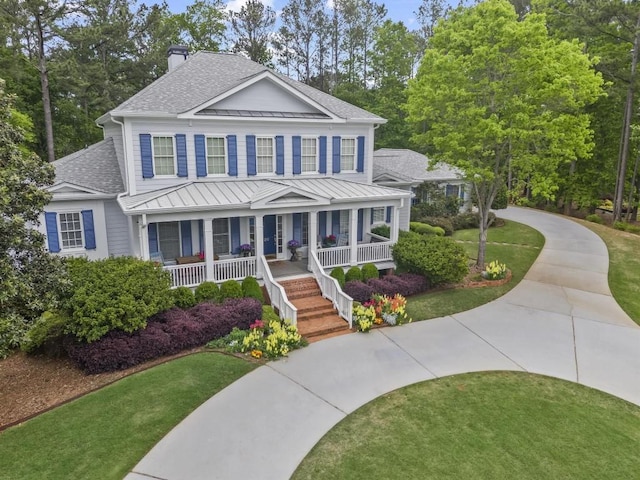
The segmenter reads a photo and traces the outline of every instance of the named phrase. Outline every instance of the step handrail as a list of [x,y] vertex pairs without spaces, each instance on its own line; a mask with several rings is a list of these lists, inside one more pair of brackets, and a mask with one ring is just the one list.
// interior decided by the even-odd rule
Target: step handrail
[[277,308],[280,318],[290,320],[292,325],[297,325],[297,308],[288,300],[286,292],[283,286],[276,281],[273,277],[267,261],[264,255],[260,257],[263,273],[263,281],[273,307]]
[[336,279],[326,274],[320,263],[318,258],[315,252],[311,251],[309,253],[310,262],[309,266],[319,286],[323,296],[333,302],[334,307],[338,312],[339,316],[345,319],[348,323],[350,328],[352,328],[352,321],[353,299],[342,291],[338,282]]

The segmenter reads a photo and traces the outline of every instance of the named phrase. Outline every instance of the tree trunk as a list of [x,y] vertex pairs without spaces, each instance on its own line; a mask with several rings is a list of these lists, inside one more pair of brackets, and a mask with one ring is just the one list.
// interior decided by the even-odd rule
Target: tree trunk
[[[569,216],[571,212],[571,206],[573,199],[570,193],[571,187],[569,187],[565,193],[563,209],[564,215]],[[572,186],[572,177],[575,172],[576,161],[574,159],[570,165],[569,176],[569,180],[568,184]]]
[[628,156],[629,149],[630,129],[633,113],[633,102],[636,70],[638,58],[638,50],[640,46],[640,14],[637,19],[632,54],[632,60],[629,87],[628,87],[623,120],[623,125],[620,146],[620,150],[618,162],[613,211],[614,222],[621,220]]
[[47,156],[48,162],[53,162],[55,158],[52,118],[48,73],[45,54],[44,41],[44,35],[40,12],[35,12],[36,27],[38,42],[38,67],[40,75],[42,94],[44,121],[46,137]]
[[632,212],[637,212],[637,206],[632,206],[635,194],[637,191],[637,180],[638,166],[640,158],[640,155],[637,155],[635,163],[632,178],[630,191],[629,192],[627,209],[625,219],[626,223],[631,220]]

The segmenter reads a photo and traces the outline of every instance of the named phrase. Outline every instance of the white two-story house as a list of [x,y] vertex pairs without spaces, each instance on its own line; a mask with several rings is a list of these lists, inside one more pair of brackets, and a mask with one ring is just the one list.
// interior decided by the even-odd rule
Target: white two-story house
[[[288,241],[295,240],[302,246],[297,251],[312,271],[315,263],[324,269],[372,262],[381,265],[392,260],[390,247],[397,240],[401,209],[410,202],[410,192],[376,185],[372,183],[374,131],[386,120],[235,54],[199,52],[189,57],[184,47],[170,47],[168,73],[96,121],[104,131],[104,141],[55,162],[56,178],[42,224],[50,251],[63,255],[81,255],[91,259],[125,255],[160,261],[171,272],[174,285],[194,286],[205,280],[220,281],[252,275],[262,279],[271,259],[289,259]],[[389,223],[392,233],[388,242],[369,234],[372,224]]]

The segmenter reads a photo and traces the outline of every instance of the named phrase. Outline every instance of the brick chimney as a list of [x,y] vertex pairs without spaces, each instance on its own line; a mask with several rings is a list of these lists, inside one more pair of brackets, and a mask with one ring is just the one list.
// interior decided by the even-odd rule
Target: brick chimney
[[178,45],[170,45],[167,51],[168,63],[168,70],[172,71],[185,61],[187,60],[188,56],[188,49],[186,46]]

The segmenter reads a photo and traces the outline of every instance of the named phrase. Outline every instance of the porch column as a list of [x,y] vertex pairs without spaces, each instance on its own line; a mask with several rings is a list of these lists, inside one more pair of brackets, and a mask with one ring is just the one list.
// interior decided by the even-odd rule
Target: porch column
[[140,218],[138,223],[139,233],[140,251],[140,255],[143,260],[149,260],[150,258],[149,246],[148,229],[148,225],[146,219],[146,214]]
[[393,206],[392,217],[392,222],[390,236],[390,241],[395,244],[397,242],[399,234],[399,214],[400,210],[398,206]]
[[351,209],[350,212],[349,242],[350,250],[350,265],[357,265],[357,251],[358,217],[358,209]]
[[255,215],[255,244],[256,266],[256,278],[263,278],[264,275],[261,258],[264,254],[264,234],[263,215]]
[[318,214],[314,211],[310,211],[308,214],[308,253],[308,269],[311,270],[311,253],[316,254],[317,252],[318,220]]
[[204,229],[204,235],[205,243],[204,247],[205,251],[205,257],[206,279],[209,281],[215,281],[214,274],[214,258],[213,235],[213,226],[212,224],[213,218],[209,217],[203,219]]

